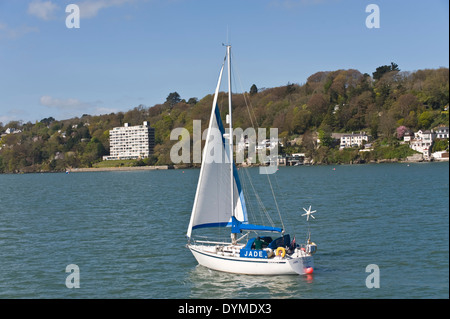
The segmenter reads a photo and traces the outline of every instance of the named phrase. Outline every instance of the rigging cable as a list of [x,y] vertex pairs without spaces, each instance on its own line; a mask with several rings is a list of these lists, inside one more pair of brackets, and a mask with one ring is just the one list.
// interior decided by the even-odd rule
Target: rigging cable
[[[252,113],[255,119],[256,124],[259,126],[256,116],[253,109],[254,109],[252,105],[250,100],[246,98],[246,92],[242,89],[243,87],[239,72],[235,72],[232,74],[237,73],[237,77],[239,80],[240,85],[243,92],[244,100],[245,103],[249,114],[250,120],[254,129],[256,129],[255,128],[251,114]],[[269,174],[266,174],[268,179],[272,194],[276,207],[283,229],[285,229],[284,223],[282,217],[281,218],[281,213],[279,209],[278,203],[275,196],[271,181],[270,180]],[[234,69],[238,70],[238,69],[235,63]],[[234,60],[234,56],[232,52],[233,58]],[[267,172],[267,167],[266,170]]]

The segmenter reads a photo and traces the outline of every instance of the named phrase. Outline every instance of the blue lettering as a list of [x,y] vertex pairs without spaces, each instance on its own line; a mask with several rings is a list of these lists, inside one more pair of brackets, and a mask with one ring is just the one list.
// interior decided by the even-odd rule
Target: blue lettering
[[267,252],[263,250],[253,250],[241,249],[240,253],[240,257],[255,258],[268,258],[267,256]]

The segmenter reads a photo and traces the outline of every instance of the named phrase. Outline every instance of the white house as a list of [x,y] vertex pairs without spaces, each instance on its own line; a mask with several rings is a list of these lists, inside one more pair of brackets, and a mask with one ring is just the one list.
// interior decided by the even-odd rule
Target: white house
[[403,138],[404,138],[404,142],[410,142],[414,137],[414,133],[408,130],[408,131],[405,132]]
[[431,154],[434,159],[438,161],[449,161],[449,152],[447,151],[439,151]]
[[270,139],[265,139],[259,142],[258,146],[256,148],[257,150],[262,149],[273,149],[279,146],[279,142],[278,138],[272,138]]
[[279,140],[278,138],[264,139],[258,143],[250,138],[247,137],[245,138],[242,136],[240,141],[238,142],[236,147],[238,151],[249,150],[249,147],[252,146],[252,151],[255,150],[267,150],[274,149],[279,146],[277,145],[283,146],[283,145]]
[[15,134],[23,132],[19,129],[17,129],[10,127],[12,128],[8,128],[5,130],[5,134]]
[[422,153],[425,159],[430,159],[432,146],[434,140],[437,134],[432,131],[426,130],[425,131],[419,130],[419,131],[414,133],[414,137],[410,142],[410,147],[418,152]]
[[447,139],[449,139],[449,127],[438,127],[436,130],[436,138]]
[[362,132],[355,134],[353,132],[350,134],[345,134],[341,136],[340,141],[340,149],[352,147],[360,147],[371,139],[371,136],[368,135],[364,132]]

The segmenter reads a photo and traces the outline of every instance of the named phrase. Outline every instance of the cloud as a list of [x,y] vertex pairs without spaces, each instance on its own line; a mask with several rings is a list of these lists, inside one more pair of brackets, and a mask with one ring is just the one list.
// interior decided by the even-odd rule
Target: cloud
[[1,112],[0,119],[0,123],[4,123],[2,124],[5,125],[10,122],[12,121],[16,121],[23,122],[22,118],[27,115],[27,111],[23,109],[17,108],[13,108],[15,109],[6,110],[2,110]]
[[83,102],[77,99],[72,98],[64,99],[53,98],[53,97],[46,95],[42,96],[41,95],[40,102],[41,105],[62,110],[72,110],[76,109],[81,110],[86,109],[93,106],[89,103]]
[[35,32],[39,32],[39,29],[36,27],[32,27],[24,25],[17,27],[9,27],[7,24],[0,22],[0,39],[5,39],[3,38],[10,39],[15,39],[23,36],[29,33]]
[[0,124],[5,125],[12,121],[16,121],[17,119],[17,117],[15,116],[1,115],[0,118]]
[[53,96],[45,95],[40,97],[39,101],[42,106],[44,106],[55,109],[62,117],[68,118],[76,116],[81,116],[81,114],[85,113],[93,115],[102,114],[107,114],[119,111],[117,109],[100,106],[103,102],[98,100],[94,102],[84,102],[78,99],[74,98],[61,99],[52,97]]
[[[96,17],[101,10],[112,7],[118,7],[123,5],[129,3],[135,2],[135,0],[86,0],[75,3],[79,6],[81,18],[91,18]],[[33,0],[28,7],[28,14],[38,17],[38,18],[46,21],[51,20],[55,18],[55,12],[61,8],[58,5],[50,0]]]
[[39,19],[46,20],[50,20],[55,18],[55,11],[59,9],[59,6],[51,1],[47,1],[35,0],[29,4],[28,9],[28,14],[38,17]]
[[133,0],[86,0],[79,3],[78,4],[80,11],[81,18],[91,18],[96,17],[100,10],[105,9],[111,7],[116,7],[120,6],[124,4],[133,2]]

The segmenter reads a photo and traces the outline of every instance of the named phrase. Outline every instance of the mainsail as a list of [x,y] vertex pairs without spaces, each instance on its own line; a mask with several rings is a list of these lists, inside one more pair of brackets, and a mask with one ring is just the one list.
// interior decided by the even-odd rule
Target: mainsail
[[[231,234],[239,233],[243,230],[255,230],[282,232],[281,228],[248,224],[247,211],[244,196],[241,186],[237,170],[233,160],[232,147],[232,140],[228,140],[233,137],[229,130],[225,131],[217,103],[218,95],[224,68],[224,63],[221,68],[218,82],[216,88],[213,102],[211,115],[204,148],[200,173],[191,217],[187,232],[187,237],[191,238],[192,230],[197,228],[214,227],[231,227]],[[228,95],[231,96],[231,90]],[[231,107],[231,98],[229,102]]]

